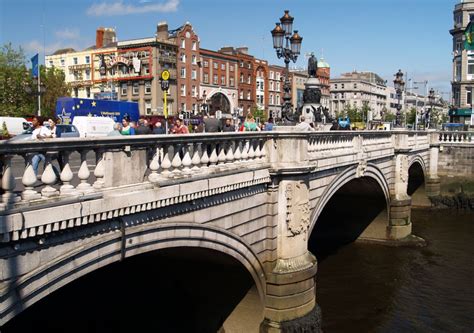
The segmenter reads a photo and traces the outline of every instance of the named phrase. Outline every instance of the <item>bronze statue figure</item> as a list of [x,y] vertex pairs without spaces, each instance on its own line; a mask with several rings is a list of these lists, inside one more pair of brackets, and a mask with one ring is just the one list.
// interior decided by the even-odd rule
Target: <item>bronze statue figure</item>
[[308,60],[308,74],[310,78],[312,78],[310,77],[316,78],[317,70],[317,60],[313,53],[311,56]]

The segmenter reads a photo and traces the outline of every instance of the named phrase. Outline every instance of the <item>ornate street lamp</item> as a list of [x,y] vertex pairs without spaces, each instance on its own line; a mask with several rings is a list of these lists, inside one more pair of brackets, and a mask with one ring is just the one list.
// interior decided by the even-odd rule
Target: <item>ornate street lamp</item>
[[425,128],[429,128],[433,109],[433,105],[435,101],[435,92],[433,88],[431,88],[429,92],[429,96],[428,97],[430,105],[430,110],[426,113],[425,114]]
[[[290,61],[296,62],[301,50],[302,38],[295,29],[292,36],[293,19],[295,19],[289,14],[289,10],[285,10],[284,16],[280,18],[280,23],[276,23],[275,27],[271,32],[273,40],[273,47],[275,48],[278,58],[284,58],[285,66],[285,75],[283,89],[284,91],[282,109],[282,117],[283,121],[292,123],[296,122],[292,113],[291,96],[291,88],[289,78],[289,65]],[[284,39],[286,40],[284,45]]]
[[398,102],[397,107],[396,118],[396,122],[395,127],[400,128],[402,127],[401,112],[402,107],[401,102],[403,92],[405,84],[403,80],[403,74],[401,70],[399,70],[395,75],[394,83],[394,87],[397,95]]

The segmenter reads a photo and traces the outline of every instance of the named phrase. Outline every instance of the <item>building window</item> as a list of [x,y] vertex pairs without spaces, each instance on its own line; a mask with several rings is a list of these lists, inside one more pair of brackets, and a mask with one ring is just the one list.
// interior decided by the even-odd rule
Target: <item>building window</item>
[[229,81],[229,85],[232,87],[234,87],[235,84],[234,79],[233,77],[230,77]]
[[127,85],[126,83],[122,83],[121,86],[121,95],[127,95]]
[[269,104],[273,105],[274,101],[274,97],[273,94],[270,94],[270,99]]
[[357,84],[355,82],[353,85],[354,89],[357,89]]
[[251,84],[251,77],[252,76],[248,75],[247,80],[247,84]]
[[243,68],[244,66],[243,60],[241,63],[240,61],[240,67]]
[[247,65],[248,69],[249,69],[253,68],[251,66],[251,64],[250,61]]
[[221,70],[225,70],[225,65],[223,62],[221,65]]
[[194,52],[197,48],[197,44],[196,41],[193,41],[192,44],[192,49]]
[[78,63],[78,58],[76,57],[74,57],[73,60],[74,65],[77,65]]
[[49,60],[49,66],[52,67],[53,67],[53,61],[51,60]]
[[229,65],[229,69],[232,73],[234,71],[234,67],[232,64],[230,67]]
[[338,87],[338,85],[336,83],[334,86],[334,89],[337,89]]
[[86,64],[90,64],[90,56],[85,56],[85,62]]
[[276,95],[276,103],[274,104],[279,105],[280,105],[280,95]]
[[244,81],[244,77],[242,73],[241,72],[240,79],[240,83],[243,83]]
[[225,76],[221,76],[221,85],[225,85],[226,83],[226,81]]
[[472,75],[474,74],[474,55],[468,55],[468,69],[467,74]]
[[273,81],[270,81],[269,85],[270,83],[270,90],[272,90],[273,92],[274,88],[274,84]]
[[274,72],[272,71],[270,71],[270,79],[273,80],[274,78]]
[[204,83],[209,83],[209,75],[208,73],[204,73],[203,76]]
[[344,84],[341,84],[341,89],[344,89]]
[[206,69],[209,65],[209,64],[207,60],[205,60],[204,63],[204,67],[206,67]]
[[247,100],[250,100],[251,98],[251,93],[250,89],[247,93]]
[[192,106],[193,115],[194,114],[196,114],[197,110],[197,105],[193,103]]
[[90,80],[90,70],[88,69],[87,68],[85,72],[86,76],[86,80]]
[[471,22],[473,22],[474,20],[474,14],[469,14],[470,23]]
[[216,73],[213,77],[213,84],[217,85],[218,83],[218,76]]
[[146,100],[145,103],[145,112],[148,116],[149,115],[152,113],[151,102],[152,101]]
[[190,77],[194,80],[198,79],[197,78],[197,72],[194,68],[192,71],[192,76]]
[[197,59],[196,55],[192,55],[192,64],[196,64],[197,63]]
[[181,96],[186,96],[186,86],[183,84],[181,84],[181,90],[180,88]]
[[277,82],[275,83],[276,87],[276,91],[280,91],[280,82]]
[[186,78],[186,68],[182,67],[180,71],[180,77],[182,78]]
[[184,53],[180,53],[180,61],[184,63],[186,62],[186,55]]
[[196,87],[194,84],[192,87],[192,97],[196,97],[197,96],[197,92]]
[[62,59],[60,60],[61,66],[65,66],[65,59]]
[[133,83],[132,92],[133,95],[138,95],[139,93],[139,84],[137,83]]
[[459,58],[456,62],[455,71],[455,81],[459,82],[460,80],[461,82],[461,62]]
[[219,63],[215,62],[213,64],[214,69],[218,69],[218,64]]
[[239,96],[240,99],[243,99],[243,91],[240,91]]
[[183,39],[181,39],[181,44],[180,46],[183,50],[185,47],[185,40]]
[[472,88],[467,88],[466,91],[467,95],[466,93],[466,105],[471,105],[472,103]]
[[276,80],[279,81],[280,79],[280,73],[278,72],[276,72]]
[[151,90],[152,90],[151,86],[151,82],[150,81],[146,81],[148,82],[145,82],[145,94],[151,94]]
[[145,75],[149,75],[150,73],[149,69],[149,65],[148,64],[144,64],[143,67],[144,73]]

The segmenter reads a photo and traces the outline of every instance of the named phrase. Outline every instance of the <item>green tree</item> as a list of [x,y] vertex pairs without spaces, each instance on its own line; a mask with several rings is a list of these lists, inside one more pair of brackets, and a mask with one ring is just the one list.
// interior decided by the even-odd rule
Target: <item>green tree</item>
[[26,62],[24,53],[21,47],[16,51],[12,46],[10,42],[0,48],[0,115],[13,116],[25,116],[32,113],[35,107],[32,96],[27,93],[27,89],[32,85],[30,74],[26,67],[25,61]]
[[267,117],[264,109],[260,108],[256,105],[254,105],[251,109],[251,113],[255,119],[256,121],[257,119],[261,122],[265,122],[267,119]]
[[63,71],[54,67],[46,69],[44,66],[41,66],[41,82],[44,83],[46,90],[44,94],[42,95],[41,100],[42,115],[47,117],[54,115],[56,106],[56,102],[59,97],[69,96],[71,90],[69,84],[65,84],[65,75]]
[[396,119],[396,115],[392,113],[388,112],[389,113],[386,113],[384,117],[384,121],[388,122],[392,122]]
[[349,118],[351,122],[357,122],[361,121],[361,114],[357,107],[354,105],[350,105],[352,104],[349,103],[345,104],[343,111]]
[[368,101],[364,101],[363,104],[362,108],[360,114],[361,112],[362,121],[367,122],[369,112],[371,111],[371,108]]
[[415,124],[416,120],[416,117],[417,113],[416,108],[413,107],[408,111],[407,116],[407,124]]

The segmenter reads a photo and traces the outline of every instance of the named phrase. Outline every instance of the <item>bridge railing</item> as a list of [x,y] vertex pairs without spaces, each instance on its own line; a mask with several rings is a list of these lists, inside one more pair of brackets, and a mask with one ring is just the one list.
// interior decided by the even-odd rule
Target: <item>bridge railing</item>
[[[0,199],[0,211],[16,206],[20,207],[49,199],[96,194],[111,188],[146,182],[157,186],[164,181],[179,178],[189,178],[199,175],[222,172],[263,163],[267,160],[264,144],[272,135],[263,133],[214,133],[212,134],[174,135],[151,135],[114,138],[52,139],[41,141],[19,142],[0,141],[0,172],[1,176]],[[74,151],[80,154],[79,169],[76,175],[72,172],[70,156]],[[39,181],[33,167],[34,159],[44,159],[44,170]],[[62,165],[61,171],[52,165],[56,158]],[[95,166],[88,157],[92,153]],[[18,162],[20,157],[23,162]]]
[[442,143],[470,143],[474,142],[474,132],[462,131],[440,131],[439,134],[439,142]]

